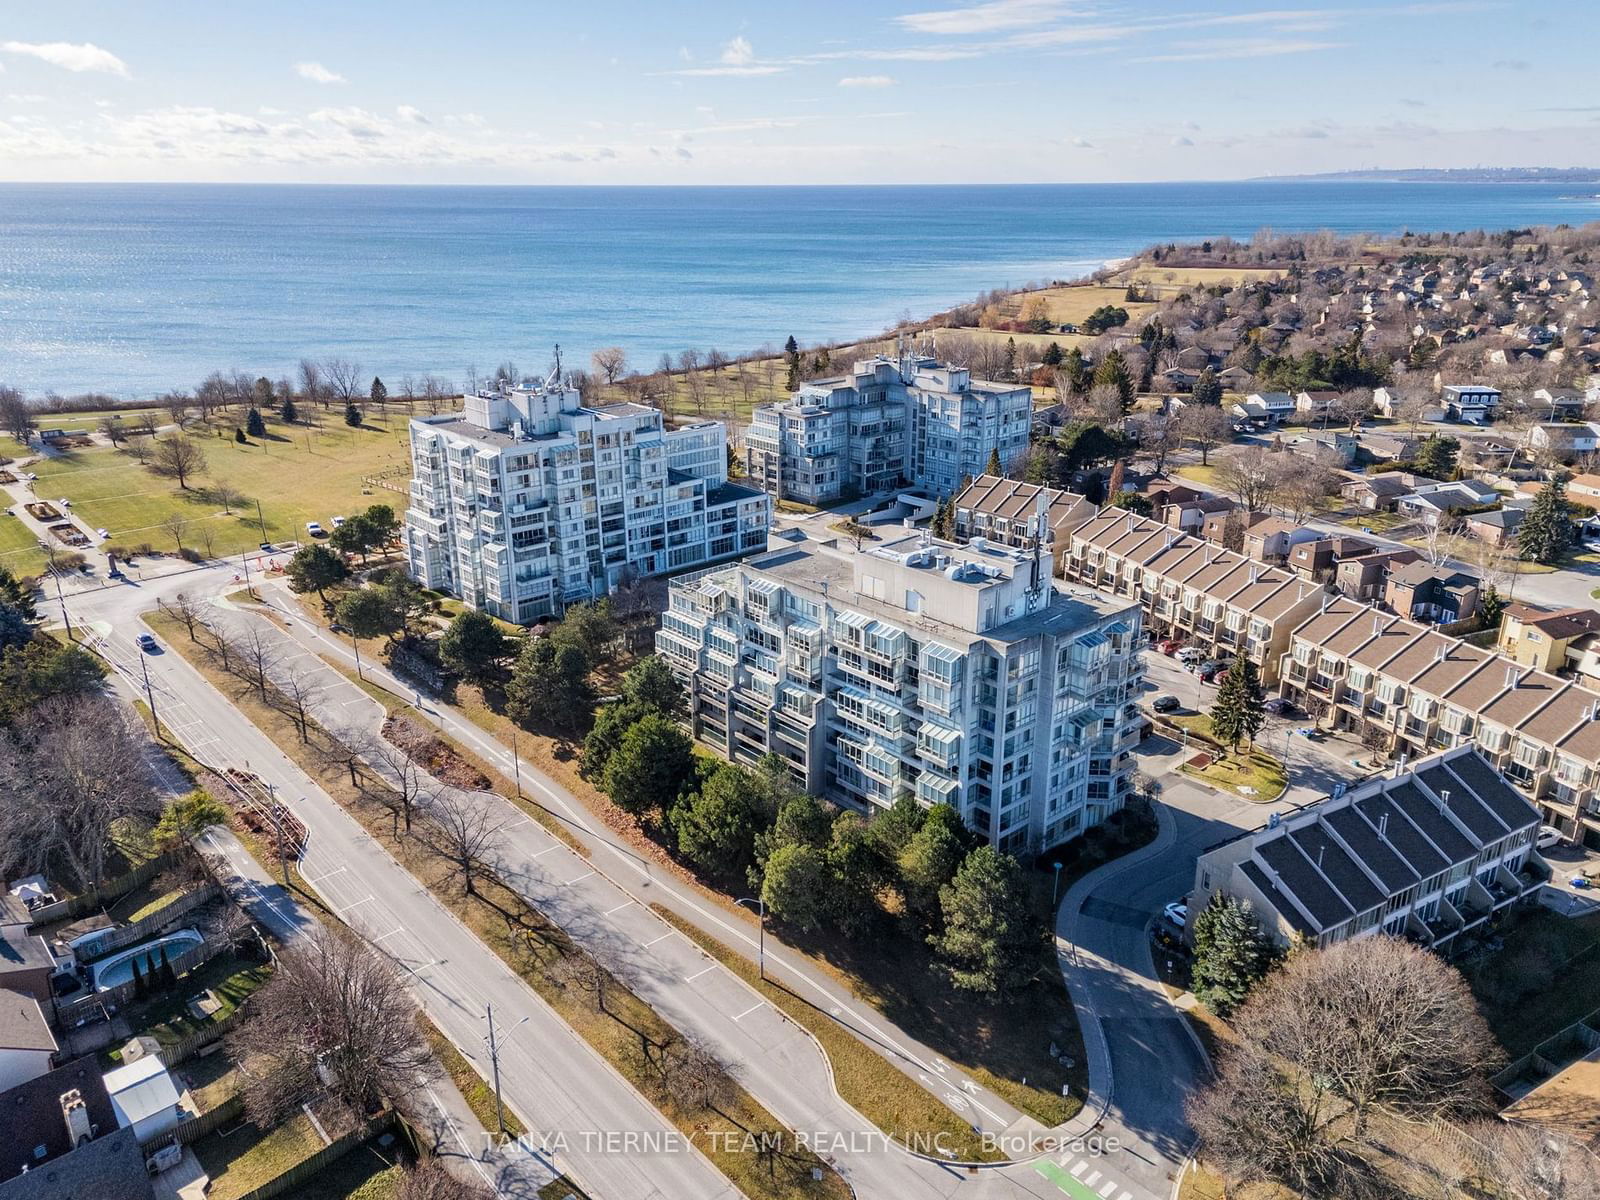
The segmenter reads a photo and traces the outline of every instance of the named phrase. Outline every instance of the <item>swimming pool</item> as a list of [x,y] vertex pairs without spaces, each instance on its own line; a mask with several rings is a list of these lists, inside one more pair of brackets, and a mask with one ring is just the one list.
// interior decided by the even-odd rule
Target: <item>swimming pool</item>
[[195,929],[183,929],[117,953],[100,962],[91,965],[94,991],[106,991],[133,978],[133,962],[138,961],[140,971],[146,978],[159,967],[163,946],[170,961],[204,940]]

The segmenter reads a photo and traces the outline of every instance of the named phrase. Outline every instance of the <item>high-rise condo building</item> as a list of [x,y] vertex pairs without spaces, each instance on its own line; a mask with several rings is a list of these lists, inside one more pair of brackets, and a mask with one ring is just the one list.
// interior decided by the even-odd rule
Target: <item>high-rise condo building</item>
[[761,491],[728,483],[725,429],[719,421],[667,430],[659,410],[631,403],[586,407],[577,389],[552,377],[543,384],[481,391],[467,398],[461,413],[414,418],[410,423],[413,474],[403,534],[411,573],[418,581],[508,621],[526,623],[563,611],[568,604],[604,595],[627,577],[662,574],[766,548],[770,516],[770,498]]

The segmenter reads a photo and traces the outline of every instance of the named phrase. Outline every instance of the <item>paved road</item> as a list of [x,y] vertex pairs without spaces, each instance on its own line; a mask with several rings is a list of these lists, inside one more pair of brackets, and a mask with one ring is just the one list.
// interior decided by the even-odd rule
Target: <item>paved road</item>
[[[495,1180],[503,1195],[528,1196],[565,1169],[597,1197],[637,1197],[641,1200],[729,1199],[739,1194],[700,1152],[684,1148],[675,1130],[504,964],[441,906],[348,815],[175,652],[140,656],[132,641],[139,630],[130,613],[154,600],[149,588],[102,591],[73,604],[78,623],[103,622],[107,651],[142,692],[141,656],[163,721],[205,762],[253,770],[289,801],[310,832],[301,873],[337,914],[408,972],[419,1003],[468,1059],[483,1064],[483,1007],[489,1002],[510,1020],[528,1020],[501,1048],[506,1101],[529,1127],[566,1135],[565,1149],[546,1158],[519,1150]],[[629,1132],[650,1140],[628,1154],[595,1142],[593,1131]],[[168,586],[170,593],[205,581],[192,576]]]

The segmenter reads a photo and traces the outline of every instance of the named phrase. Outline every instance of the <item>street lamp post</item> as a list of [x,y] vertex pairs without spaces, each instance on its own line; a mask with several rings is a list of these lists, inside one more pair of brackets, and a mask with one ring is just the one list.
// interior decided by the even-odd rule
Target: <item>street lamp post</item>
[[764,899],[756,898],[741,898],[735,902],[741,905],[750,905],[757,906],[758,918],[758,977],[765,982],[764,955],[765,905]]
[[1053,911],[1058,902],[1060,873],[1062,869],[1063,865],[1060,861],[1052,862],[1053,873],[1052,908]]
[[143,651],[140,651],[140,660],[144,686],[154,728],[155,737],[160,741],[161,735],[161,729],[148,673],[148,663]]
[[73,631],[60,580],[60,573],[58,568],[54,565],[52,552],[52,562],[49,569],[54,582],[58,598],[58,603],[62,613],[66,631],[69,641],[73,641]]
[[352,645],[354,654],[356,671],[359,679],[364,679],[361,666],[359,654],[359,643],[355,632],[351,630]]
[[518,751],[517,732],[515,724],[513,724],[511,734],[511,746],[513,757],[514,774],[517,798],[520,802],[523,798],[520,782],[520,760]]
[[[502,1097],[498,1056],[499,1043],[493,1017],[492,1005],[486,1005],[486,1015],[488,1026],[488,1034],[487,1041],[490,1054],[497,1115],[498,1131],[503,1134],[506,1130]],[[506,1035],[507,1038],[531,1018],[525,1015]]]

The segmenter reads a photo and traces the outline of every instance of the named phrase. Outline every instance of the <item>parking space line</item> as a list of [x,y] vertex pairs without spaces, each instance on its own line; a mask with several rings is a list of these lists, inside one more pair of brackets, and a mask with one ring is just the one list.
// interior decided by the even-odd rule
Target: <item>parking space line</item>
[[648,942],[643,944],[642,948],[648,948],[672,936],[677,931],[673,930],[669,930],[668,932],[664,933]]
[[562,844],[558,843],[531,856],[535,859],[539,859],[546,855],[554,852],[563,848]]
[[628,900],[605,912],[603,915],[608,916],[627,908],[636,902],[630,897]]
[[733,1020],[737,1022],[747,1016],[764,1006],[765,1001],[761,1001],[752,1006],[748,1009],[734,1017]]
[[686,982],[692,982],[707,973],[715,969],[716,964],[713,963],[704,968],[693,975],[686,977]]
[[571,886],[596,874],[592,869],[573,879],[565,882],[564,886]]

